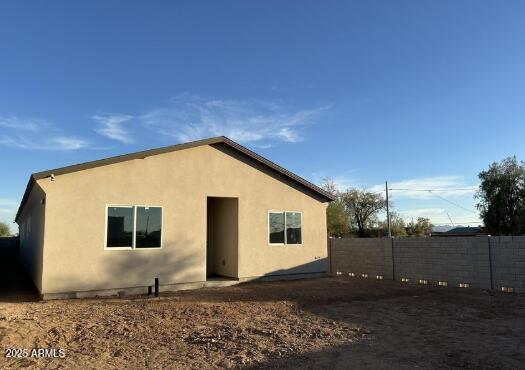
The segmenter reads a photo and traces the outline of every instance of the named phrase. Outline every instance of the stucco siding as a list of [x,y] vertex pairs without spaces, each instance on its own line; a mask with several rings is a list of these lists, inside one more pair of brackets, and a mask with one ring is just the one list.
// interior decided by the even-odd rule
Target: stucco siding
[[46,196],[41,187],[35,184],[32,189],[23,211],[18,219],[20,234],[20,258],[23,264],[38,290],[42,291],[43,258],[45,219],[45,200]]
[[[309,194],[285,183],[278,178],[231,156],[225,151],[207,145],[57,176],[54,181],[43,179],[36,181],[47,193],[46,214],[46,230],[42,292],[49,293],[121,288],[151,285],[155,277],[159,277],[162,284],[172,284],[205,281],[206,274],[207,197],[229,197],[238,198],[239,239],[238,278],[286,273],[317,272],[326,268],[321,261],[326,261],[326,204]],[[162,249],[137,250],[108,250],[104,249],[106,216],[107,204],[163,206]],[[303,244],[299,246],[268,246],[268,210],[302,211]]]

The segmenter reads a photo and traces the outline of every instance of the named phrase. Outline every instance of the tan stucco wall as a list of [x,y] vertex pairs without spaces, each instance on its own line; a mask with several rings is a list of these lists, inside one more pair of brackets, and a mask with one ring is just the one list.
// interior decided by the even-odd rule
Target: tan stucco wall
[[38,184],[34,184],[23,209],[18,219],[20,234],[20,257],[23,264],[39,291],[42,291],[43,252],[44,242],[45,214],[45,205],[42,203],[45,198],[45,193]]
[[[42,293],[52,293],[119,288],[152,285],[154,277],[159,277],[162,284],[171,284],[206,280],[206,221],[207,197],[237,197],[239,210],[239,240],[238,274],[240,278],[264,275],[321,271],[324,266],[318,262],[327,256],[326,221],[326,204],[211,146],[203,146],[57,176],[55,180],[45,179],[37,181],[47,194],[46,211],[46,226]],[[163,206],[163,249],[137,250],[104,250],[106,204]],[[299,246],[268,246],[268,210],[286,210],[301,211],[303,219],[303,244]]]

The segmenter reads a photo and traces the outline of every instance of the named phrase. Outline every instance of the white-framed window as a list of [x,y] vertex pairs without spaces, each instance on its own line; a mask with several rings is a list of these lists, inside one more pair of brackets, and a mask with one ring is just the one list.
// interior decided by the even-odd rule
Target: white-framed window
[[268,211],[268,243],[271,245],[302,245],[302,213],[297,211]]
[[110,250],[121,249],[149,249],[162,247],[162,225],[163,213],[162,207],[156,206],[134,205],[106,205],[106,219],[105,248]]

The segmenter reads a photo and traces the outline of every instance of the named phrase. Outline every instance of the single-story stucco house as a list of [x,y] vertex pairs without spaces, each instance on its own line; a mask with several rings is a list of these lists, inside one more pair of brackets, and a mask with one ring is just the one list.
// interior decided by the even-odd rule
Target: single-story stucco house
[[19,226],[21,258],[43,298],[78,297],[124,293],[144,293],[157,277],[163,290],[174,290],[204,286],[225,280],[236,282],[271,276],[317,276],[327,271],[326,205],[334,198],[322,189],[225,137],[217,137],[78,164],[32,174],[15,219]]

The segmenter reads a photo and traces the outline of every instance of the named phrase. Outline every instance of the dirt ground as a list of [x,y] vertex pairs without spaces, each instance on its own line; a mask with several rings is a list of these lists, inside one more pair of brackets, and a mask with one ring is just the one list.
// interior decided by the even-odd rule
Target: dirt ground
[[[169,368],[324,368],[387,369],[506,368],[510,369],[525,368],[525,296],[449,288],[423,287],[392,282],[361,279],[324,278],[292,281],[249,283],[227,288],[205,289],[166,294],[158,298],[135,297],[31,302],[19,302],[8,299],[0,300],[0,345],[5,354],[0,358],[0,369],[34,368],[81,368],[85,369],[112,368],[154,369]],[[4,358],[7,348],[32,348],[64,349],[65,358]]]

